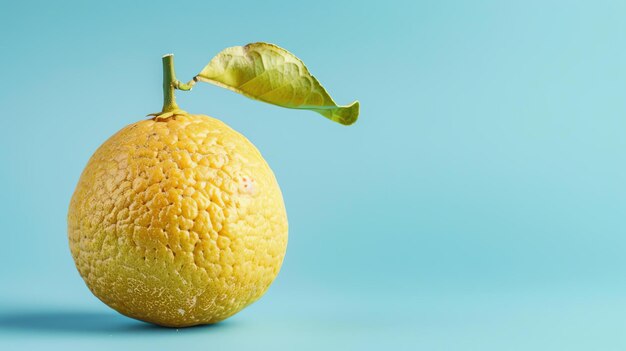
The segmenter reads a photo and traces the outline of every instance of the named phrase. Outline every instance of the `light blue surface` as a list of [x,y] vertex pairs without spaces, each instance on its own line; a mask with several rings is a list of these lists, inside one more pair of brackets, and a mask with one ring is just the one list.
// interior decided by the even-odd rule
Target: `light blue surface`
[[[626,3],[619,1],[540,1],[302,2],[168,1],[30,2],[0,2],[0,105],[2,113],[1,164],[0,350],[220,350],[224,349],[325,350],[624,350],[626,346],[626,26]],[[177,97],[184,110],[217,116],[253,141],[273,168],[284,193],[290,221],[290,238],[287,256],[277,281],[259,302],[218,326],[178,330],[157,328],[119,316],[90,294],[74,267],[66,242],[66,210],[75,184],[91,153],[115,131],[161,108],[161,54],[175,52],[179,79],[188,80],[222,48],[257,41],[274,42],[299,55],[340,104],[361,100],[361,118],[353,127],[343,127],[311,112],[289,110],[262,104],[206,84]]]

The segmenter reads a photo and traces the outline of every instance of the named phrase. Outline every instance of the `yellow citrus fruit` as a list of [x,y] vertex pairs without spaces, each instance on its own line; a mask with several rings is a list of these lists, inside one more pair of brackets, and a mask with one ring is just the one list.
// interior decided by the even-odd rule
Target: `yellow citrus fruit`
[[68,233],[71,252],[79,272],[94,295],[117,311],[130,317],[165,326],[178,327],[214,323],[231,316],[261,297],[278,274],[286,250],[288,229],[286,213],[281,193],[273,173],[256,148],[246,138],[218,120],[203,115],[192,115],[179,111],[174,116],[139,121],[124,128],[109,139],[92,156],[80,178],[69,207]]

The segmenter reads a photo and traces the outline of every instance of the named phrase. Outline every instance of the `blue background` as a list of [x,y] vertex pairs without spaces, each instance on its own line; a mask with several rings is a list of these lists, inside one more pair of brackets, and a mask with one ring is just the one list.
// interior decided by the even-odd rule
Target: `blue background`
[[[622,1],[409,1],[314,2],[158,1],[40,2],[3,0],[0,4],[0,51],[1,163],[0,350],[237,349],[319,350],[324,349],[471,350],[620,350],[626,349],[626,46],[626,4]],[[256,41],[272,41],[299,55],[340,104],[361,100],[361,120],[346,128],[310,112],[290,110],[259,103],[207,84],[176,95],[184,110],[218,117],[253,141],[271,165],[282,188],[291,224],[288,252],[280,275],[263,299],[222,324],[181,330],[158,328],[120,316],[93,297],[75,270],[66,240],[66,214],[71,193],[88,158],[114,132],[161,108],[161,55],[173,51],[180,80],[192,78],[220,49]]]

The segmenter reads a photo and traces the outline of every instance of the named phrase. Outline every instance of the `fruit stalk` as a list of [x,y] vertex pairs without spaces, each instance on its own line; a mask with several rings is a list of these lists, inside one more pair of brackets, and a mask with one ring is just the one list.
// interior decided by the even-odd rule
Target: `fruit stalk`
[[162,57],[163,69],[163,93],[164,101],[163,105],[162,112],[169,112],[174,111],[180,109],[176,103],[175,92],[175,87],[176,77],[175,73],[174,64],[173,54],[167,54]]

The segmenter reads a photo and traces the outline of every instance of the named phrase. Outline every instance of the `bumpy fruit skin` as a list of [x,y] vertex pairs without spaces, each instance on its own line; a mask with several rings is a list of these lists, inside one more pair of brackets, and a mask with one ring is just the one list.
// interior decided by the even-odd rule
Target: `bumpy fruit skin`
[[69,245],[78,270],[89,288],[100,300],[126,316],[165,326],[178,327],[215,323],[231,316],[261,297],[278,274],[286,250],[288,229],[286,213],[281,193],[272,171],[252,143],[220,121],[209,117],[184,113],[162,120],[154,119],[141,121],[124,128],[104,143],[90,159],[79,181],[69,207],[68,220]]

